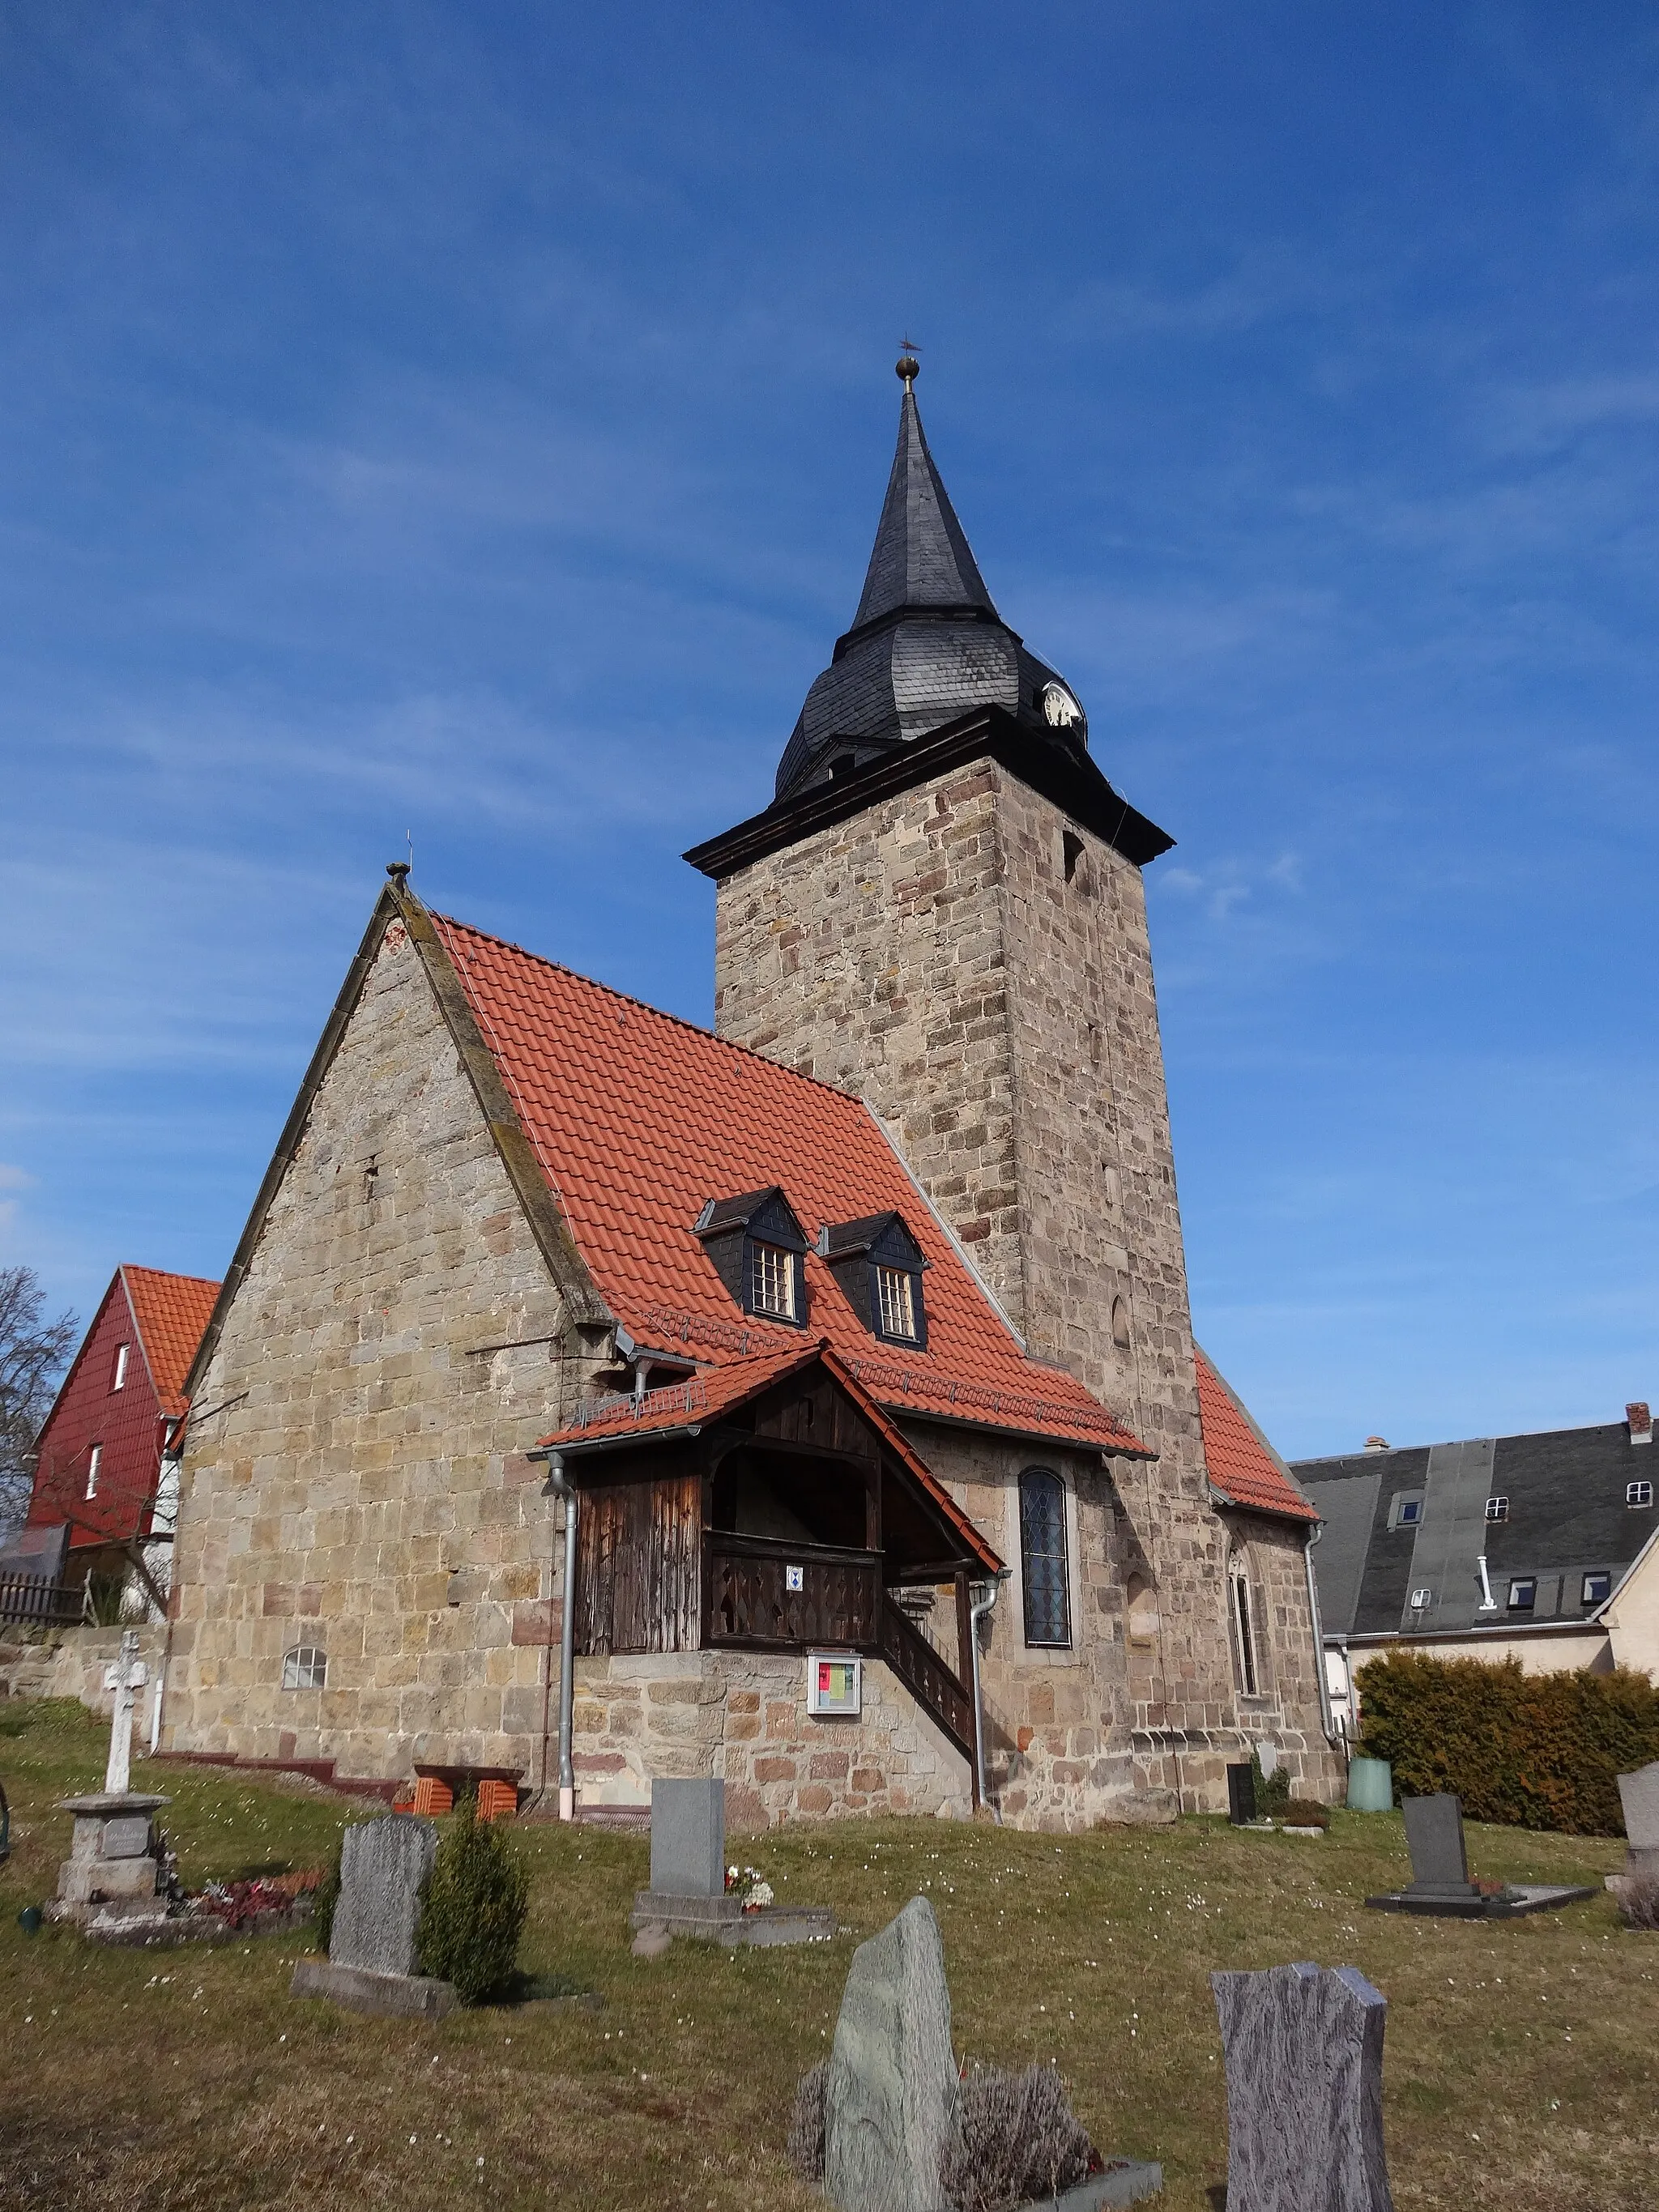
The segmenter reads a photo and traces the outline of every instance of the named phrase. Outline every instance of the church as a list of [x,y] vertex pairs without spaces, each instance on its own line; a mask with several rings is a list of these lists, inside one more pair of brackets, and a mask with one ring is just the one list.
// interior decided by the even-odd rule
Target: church
[[1058,1830],[1225,1807],[1225,1764],[1272,1742],[1305,1794],[1330,1796],[1338,1774],[1311,1567],[1319,1516],[1193,1337],[1142,878],[1172,842],[1108,781],[1075,690],[1000,618],[927,447],[907,354],[896,455],[860,604],[784,745],[771,804],[686,855],[717,886],[714,1030],[702,1030],[422,904],[402,866],[390,869],[251,1212],[191,1370],[167,1638],[164,1747],[199,1755],[310,1763],[399,1792],[422,1777],[500,1781],[568,1814],[646,1806],[654,1776],[722,1775],[734,1826],[867,1812],[969,1816]]

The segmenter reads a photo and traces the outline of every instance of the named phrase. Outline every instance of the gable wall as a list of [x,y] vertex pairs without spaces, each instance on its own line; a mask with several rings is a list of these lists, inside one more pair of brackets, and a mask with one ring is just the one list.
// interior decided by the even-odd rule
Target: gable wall
[[[70,1522],[70,1547],[127,1540],[147,1528],[160,1466],[161,1434],[161,1412],[124,1284],[117,1274],[39,1437],[39,1458],[27,1521],[36,1527]],[[90,1451],[94,1443],[100,1446],[97,1496],[89,1501],[85,1495]],[[118,1346],[130,1347],[125,1382],[119,1392],[112,1388]]]
[[[167,1725],[169,1747],[260,1756],[334,1756],[348,1774],[405,1778],[417,1757],[526,1766],[539,1784],[550,1638],[558,1633],[550,1568],[554,1508],[525,1451],[556,1423],[581,1377],[561,1370],[559,1302],[403,924],[392,923],[319,1092],[197,1395],[184,1462]],[[280,1689],[283,1652],[304,1643],[327,1649],[329,1686],[320,1692]],[[476,1346],[517,1341],[520,1347],[472,1358]]]

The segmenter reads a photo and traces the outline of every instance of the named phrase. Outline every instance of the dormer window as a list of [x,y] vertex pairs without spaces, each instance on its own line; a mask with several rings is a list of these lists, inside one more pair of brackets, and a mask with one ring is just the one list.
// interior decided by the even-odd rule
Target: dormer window
[[732,1297],[745,1311],[768,1320],[802,1328],[808,1319],[804,1257],[809,1247],[799,1222],[779,1187],[708,1201],[695,1224],[695,1232]]
[[823,1227],[817,1246],[861,1323],[880,1340],[920,1348],[927,1346],[927,1322],[921,1278],[929,1263],[899,1213],[888,1212]]

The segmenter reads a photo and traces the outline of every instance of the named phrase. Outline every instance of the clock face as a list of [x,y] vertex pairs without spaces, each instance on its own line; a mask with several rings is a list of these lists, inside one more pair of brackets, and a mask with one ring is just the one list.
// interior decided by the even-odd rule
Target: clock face
[[1046,720],[1052,727],[1065,729],[1080,725],[1084,720],[1082,709],[1074,696],[1064,684],[1057,681],[1051,681],[1044,685],[1041,696],[1042,710]]

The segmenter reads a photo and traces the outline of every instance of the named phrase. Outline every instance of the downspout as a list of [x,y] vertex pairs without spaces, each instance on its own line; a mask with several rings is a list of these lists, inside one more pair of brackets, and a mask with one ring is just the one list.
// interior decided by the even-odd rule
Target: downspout
[[577,1493],[566,1474],[562,1454],[551,1450],[547,1456],[549,1476],[544,1492],[562,1498],[565,1508],[565,1545],[562,1628],[559,1726],[559,1819],[564,1823],[574,1820],[574,1794],[572,1750],[574,1696],[574,1624],[577,1561]]
[[[969,1618],[973,1704],[975,1771],[977,1801],[980,1807],[988,1807],[984,1754],[984,1727],[981,1660],[978,1629],[981,1620],[988,1616],[995,1605],[1000,1585],[1012,1571],[1004,1568],[984,1589],[984,1595],[970,1607]],[[989,1807],[994,1819],[1000,1824],[1000,1814],[995,1807]]]
[[1322,1732],[1328,1742],[1336,1747],[1342,1740],[1336,1730],[1329,1697],[1322,1626],[1312,1554],[1314,1546],[1322,1539],[1323,1522],[1316,1522],[1310,1526],[1304,1545],[1304,1564],[1316,1669],[1316,1679]]

